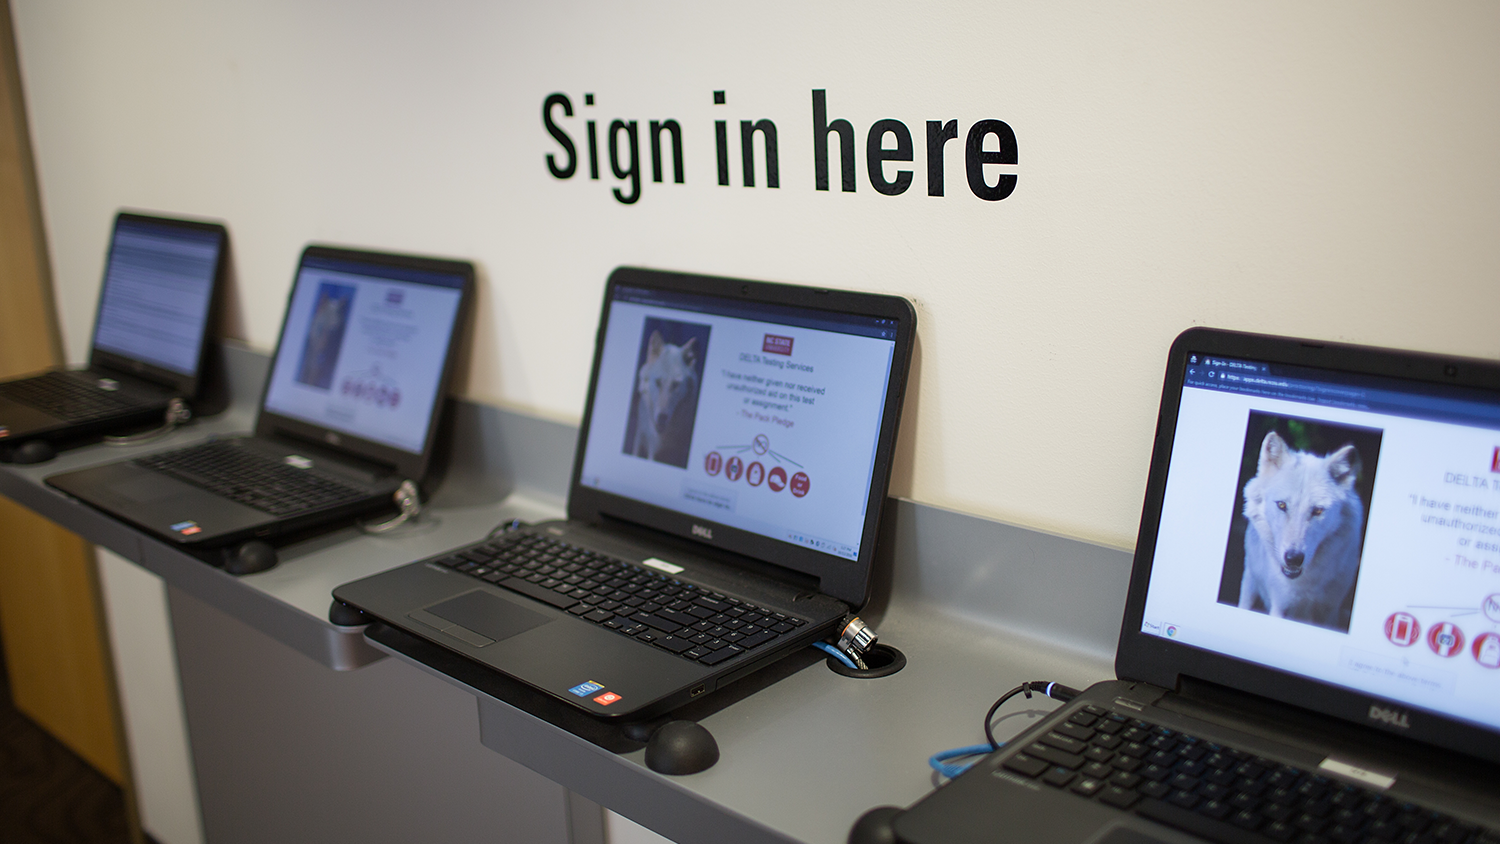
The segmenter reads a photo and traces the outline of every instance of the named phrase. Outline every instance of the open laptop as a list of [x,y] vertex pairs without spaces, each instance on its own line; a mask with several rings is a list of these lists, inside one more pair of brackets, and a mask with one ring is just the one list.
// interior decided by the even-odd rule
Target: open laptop
[[915,328],[913,308],[900,298],[621,267],[608,280],[565,520],[542,523],[338,587],[333,596],[393,627],[449,649],[592,715],[619,720],[653,717],[738,678],[822,637],[869,597],[877,531],[887,488]]
[[228,235],[221,224],[120,212],[114,220],[87,367],[73,370],[60,369],[0,383],[0,450],[8,452],[31,438],[60,443],[163,421],[170,401],[180,399],[191,405],[205,386],[205,358],[210,342],[210,329],[227,263]]
[[404,479],[420,485],[430,467],[436,432],[474,282],[474,269],[468,262],[311,245],[301,255],[253,435],[217,438],[182,448],[50,476],[45,482],[102,510],[180,544],[210,546],[308,528],[390,505]]
[[895,819],[899,839],[914,844],[979,840],[1136,843],[1163,841],[1446,844],[1498,841],[1500,824],[1500,363],[1195,329],[1182,333],[1171,349],[1146,498],[1116,662],[1118,680],[1099,683]]

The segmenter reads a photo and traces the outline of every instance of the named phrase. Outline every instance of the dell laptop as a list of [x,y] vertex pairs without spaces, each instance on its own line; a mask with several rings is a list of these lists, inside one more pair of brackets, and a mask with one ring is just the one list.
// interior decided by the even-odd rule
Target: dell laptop
[[396,628],[513,678],[579,711],[616,721],[652,718],[827,636],[846,615],[866,603],[914,336],[914,311],[902,298],[621,267],[608,279],[565,519],[529,526],[334,589],[335,598]]
[[1097,684],[894,819],[895,834],[908,844],[971,841],[1137,844],[1190,841],[1406,844],[1494,844],[1500,828],[1500,363],[1192,328],[1172,346],[1113,680]]
[[474,268],[468,262],[311,245],[301,255],[253,434],[216,438],[190,446],[50,476],[46,483],[124,520],[182,545],[212,546],[318,526],[390,505],[404,480],[420,485],[430,467],[436,432],[474,283]]
[[8,452],[31,438],[58,444],[163,421],[174,398],[188,403],[189,412],[205,386],[205,357],[211,341],[210,328],[227,265],[228,235],[221,224],[120,212],[114,220],[87,367],[73,370],[60,369],[0,383],[0,452]]

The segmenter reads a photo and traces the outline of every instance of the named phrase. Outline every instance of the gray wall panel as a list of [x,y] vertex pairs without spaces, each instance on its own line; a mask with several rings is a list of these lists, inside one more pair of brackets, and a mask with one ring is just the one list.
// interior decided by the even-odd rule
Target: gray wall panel
[[511,842],[565,844],[569,839],[569,806],[564,788],[481,746],[475,697],[396,660],[383,660],[357,671],[335,672],[174,587],[169,600],[199,788],[207,840],[213,844],[356,841],[367,844]]

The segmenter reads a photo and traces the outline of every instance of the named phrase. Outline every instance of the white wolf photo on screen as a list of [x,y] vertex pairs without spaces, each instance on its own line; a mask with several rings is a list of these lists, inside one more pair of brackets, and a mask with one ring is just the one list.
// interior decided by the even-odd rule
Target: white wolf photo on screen
[[1252,412],[1249,417],[1218,601],[1244,609],[1343,632],[1349,629],[1382,431],[1299,418]]
[[709,325],[647,317],[644,322],[630,411],[627,421],[623,451],[628,454],[686,469],[696,419],[699,395],[710,330]]

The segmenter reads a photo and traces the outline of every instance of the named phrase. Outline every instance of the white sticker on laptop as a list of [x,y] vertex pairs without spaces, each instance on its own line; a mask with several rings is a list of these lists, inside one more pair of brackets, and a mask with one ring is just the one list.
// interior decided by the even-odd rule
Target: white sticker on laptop
[[1370,770],[1328,757],[1319,764],[1320,769],[1346,778],[1355,780],[1383,791],[1388,789],[1394,785],[1396,780],[1395,774],[1386,772]]
[[676,565],[657,558],[650,558],[643,561],[644,565],[663,571],[670,574],[677,574],[686,570],[681,566]]
[[289,465],[299,469],[310,469],[313,464],[311,460],[305,457],[298,455],[288,455],[284,457],[284,462]]

